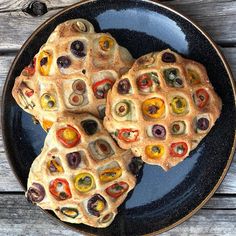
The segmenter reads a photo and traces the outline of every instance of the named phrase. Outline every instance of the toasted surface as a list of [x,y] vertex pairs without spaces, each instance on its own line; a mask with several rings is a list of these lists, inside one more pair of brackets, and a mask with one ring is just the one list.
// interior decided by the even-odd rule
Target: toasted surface
[[118,77],[132,66],[133,60],[128,50],[118,45],[116,41],[110,34],[102,33],[96,33],[91,23],[83,19],[73,19],[65,22],[57,26],[44,45],[42,46],[30,65],[23,70],[20,76],[16,78],[12,94],[19,106],[27,112],[35,116],[46,130],[56,121],[58,117],[62,117],[65,112],[78,113],[88,112],[100,118],[104,117],[106,96],[108,91]]
[[46,138],[44,146],[40,155],[34,161],[31,167],[28,179],[28,190],[26,194],[28,199],[42,208],[54,211],[60,220],[72,223],[83,223],[95,227],[105,227],[111,224],[117,212],[117,208],[125,199],[129,191],[133,189],[136,183],[136,178],[130,165],[130,163],[134,164],[133,155],[131,151],[126,151],[119,148],[98,119],[91,115],[87,114],[63,117],[52,126]]
[[115,83],[107,98],[106,115],[104,122],[104,126],[117,141],[121,148],[127,149],[131,148],[134,154],[138,156],[142,156],[143,161],[150,164],[158,165],[167,170],[184,160],[188,156],[190,151],[197,147],[198,143],[206,136],[213,126],[220,114],[222,104],[208,78],[206,70],[203,65],[191,60],[186,59],[168,49],[168,50],[148,54],[141,57],[135,62],[132,68]]

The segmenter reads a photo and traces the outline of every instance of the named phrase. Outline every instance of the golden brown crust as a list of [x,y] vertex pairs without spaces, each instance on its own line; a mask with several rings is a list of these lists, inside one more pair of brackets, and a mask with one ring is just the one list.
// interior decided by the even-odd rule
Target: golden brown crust
[[[189,152],[195,148],[204,136],[205,137],[212,127],[220,114],[222,104],[220,99],[215,92],[208,78],[206,70],[203,65],[191,60],[186,59],[168,49],[161,52],[151,53],[143,56],[136,61],[128,73],[122,76],[114,85],[107,98],[106,112],[106,116],[104,120],[104,126],[117,141],[121,148],[127,149],[131,148],[134,154],[138,156],[142,156],[143,161],[150,164],[159,165],[166,170],[182,161],[188,156]],[[163,115],[157,118],[151,118],[142,111],[144,101],[152,98],[158,98],[163,100],[165,105],[165,110]],[[188,148],[186,154],[181,157],[170,154],[170,145],[177,142],[185,142]],[[163,145],[164,149],[164,153],[161,157],[155,158],[150,158],[145,150],[148,145]],[[173,109],[173,101],[176,96],[184,98],[187,102],[187,106],[184,112],[180,114],[176,114]],[[123,128],[140,132],[136,141],[128,142],[118,136]],[[152,77],[151,88],[140,88],[137,83],[139,77],[152,72],[156,73],[156,76]],[[115,105],[122,101],[128,102],[131,112],[127,115],[121,117],[117,114]],[[185,131],[182,135],[171,134],[171,129],[175,121],[184,121],[185,127]],[[163,126],[166,131],[165,138],[156,137],[152,135],[152,127],[157,124]],[[198,94],[203,101],[205,99],[201,97],[202,89],[209,95],[209,101],[204,104],[200,100],[197,107],[192,96]],[[118,87],[122,80],[129,80],[131,89],[126,93],[118,92]],[[209,127],[202,130],[196,128],[197,122],[201,118],[206,118],[209,122]],[[175,58],[173,62],[164,62],[162,58],[164,54],[168,56],[170,54]],[[206,120],[204,120],[202,125],[206,125]],[[170,73],[171,69],[177,70]],[[177,80],[177,84],[172,83]],[[159,81],[155,84],[154,80]],[[177,78],[181,79],[181,81],[175,79]]]
[[[95,83],[105,79],[109,79],[108,86],[112,85],[117,78],[124,72],[125,72],[132,66],[133,60],[129,52],[124,48],[118,45],[116,41],[111,35],[103,33],[96,33],[91,23],[83,19],[76,19],[67,21],[57,26],[46,42],[35,56],[34,61],[35,72],[32,74],[32,65],[28,67],[31,70],[24,69],[19,77],[16,78],[12,94],[19,106],[27,112],[36,117],[41,123],[49,121],[54,122],[66,112],[79,113],[89,112],[93,114],[97,117],[101,117],[104,112],[104,108],[106,99],[104,94],[100,97],[95,96],[94,87]],[[43,107],[41,101],[42,95],[47,93],[53,97],[54,106],[50,108]],[[81,94],[77,94],[73,84],[77,80],[82,80],[85,84],[85,91]],[[71,52],[71,44],[76,41],[80,41],[84,49],[80,51],[76,51],[77,56]],[[58,66],[58,58],[65,57],[63,63],[67,64]],[[77,29],[82,26],[82,30],[87,29],[86,33]],[[31,91],[27,97],[25,90]],[[78,43],[74,48],[78,48]],[[73,103],[70,101],[74,99]]]
[[[95,227],[107,227],[113,220],[117,212],[117,208],[125,199],[129,191],[133,189],[137,180],[131,173],[128,168],[128,165],[132,159],[133,156],[131,151],[125,151],[119,148],[104,128],[98,119],[91,115],[87,114],[80,114],[82,115],[70,116],[62,118],[52,126],[46,138],[44,146],[41,153],[34,161],[31,167],[28,179],[28,190],[35,183],[42,185],[45,191],[45,197],[39,202],[35,202],[42,208],[52,210],[62,221],[66,221],[72,223],[83,223]],[[54,180],[57,178],[62,178],[68,180],[72,197],[65,200],[58,200],[50,193],[49,189],[50,181]],[[68,125],[74,128],[80,133],[81,137],[80,143],[71,148],[66,148],[59,140],[56,134],[61,128],[68,127]],[[98,139],[107,141],[113,150],[112,155],[102,160],[94,159],[94,154],[89,147],[92,143]],[[85,172],[90,174],[93,176],[95,183],[95,187],[87,192],[79,192],[75,187],[75,176]],[[101,212],[99,217],[90,214],[87,209],[87,201],[95,194],[100,194],[106,201],[107,207]],[[119,178],[103,183],[98,175],[100,170],[109,167],[111,164],[116,166],[117,165],[121,168],[122,174]],[[115,183],[120,182],[122,181],[126,182],[129,186],[128,190],[119,197],[117,198],[113,198],[106,193],[105,189]],[[77,169],[72,169],[69,165],[66,156],[68,153],[80,151],[82,159]],[[93,120],[98,124],[97,132],[91,135],[87,134],[81,124],[86,120]],[[78,217],[72,218],[61,213],[60,209],[64,207],[69,207],[77,209],[79,213]],[[63,168],[63,172],[51,172],[47,162],[52,160],[57,160]],[[109,221],[104,223],[100,223],[100,220],[109,213],[114,214]]]

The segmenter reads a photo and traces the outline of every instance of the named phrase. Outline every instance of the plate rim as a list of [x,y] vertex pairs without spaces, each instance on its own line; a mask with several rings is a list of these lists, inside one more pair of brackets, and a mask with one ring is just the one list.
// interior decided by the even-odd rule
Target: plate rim
[[[5,80],[2,94],[1,113],[1,120],[2,130],[3,144],[6,155],[7,160],[13,173],[24,191],[26,190],[21,180],[16,173],[15,169],[11,160],[10,157],[9,147],[7,146],[6,139],[5,118],[4,120],[5,108],[5,99],[7,91],[8,84],[12,76],[12,73],[16,63],[28,44],[42,28],[46,25],[51,23],[54,19],[58,17],[62,14],[74,8],[77,8],[85,4],[98,1],[99,0],[83,0],[77,3],[76,3],[64,8],[54,15],[49,18],[38,26],[27,39],[21,47],[11,64],[9,71]],[[161,8],[163,8],[177,15],[187,21],[201,33],[213,47],[220,59],[226,71],[230,81],[234,97],[234,103],[236,106],[236,82],[234,79],[232,71],[229,64],[226,59],[219,47],[214,41],[210,35],[200,26],[193,20],[171,7],[165,5],[161,3],[156,0],[137,0],[140,2],[144,2],[155,5]],[[230,154],[228,158],[227,163],[219,179],[209,194],[204,198],[200,204],[186,215],[177,221],[172,224],[161,229],[144,235],[151,236],[163,233],[170,230],[188,220],[194,215],[208,202],[219,187],[223,181],[232,163],[236,149],[236,129],[232,146]],[[38,207],[41,211],[45,213],[52,219],[57,222],[74,231],[82,233],[88,235],[95,235],[76,228],[72,226],[67,224],[56,217],[50,214],[48,211]]]

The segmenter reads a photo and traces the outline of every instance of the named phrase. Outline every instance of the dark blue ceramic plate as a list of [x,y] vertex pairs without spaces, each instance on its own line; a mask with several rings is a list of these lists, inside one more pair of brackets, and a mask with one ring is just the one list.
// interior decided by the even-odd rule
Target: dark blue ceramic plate
[[119,209],[119,213],[113,223],[107,229],[97,229],[83,225],[76,225],[66,224],[81,232],[102,235],[136,235],[152,233],[159,233],[169,229],[182,222],[195,213],[212,195],[222,181],[232,160],[235,144],[236,111],[235,106],[235,90],[231,73],[223,57],[210,38],[200,29],[188,19],[173,10],[154,2],[130,0],[101,0],[99,1],[89,1],[77,4],[61,12],[40,26],[22,47],[11,68],[4,88],[2,112],[2,126],[6,150],[13,169],[22,185],[26,188],[27,178],[31,164],[40,151],[46,135],[39,125],[34,125],[30,116],[21,110],[16,104],[11,95],[14,79],[31,60],[56,26],[63,21],[74,18],[85,18],[92,22],[98,32],[109,32],[116,38],[118,42],[129,50],[135,58],[150,52],[170,48],[186,57],[200,62],[206,66],[210,79],[217,93],[223,101],[223,107],[221,115],[216,124],[207,136],[185,161],[167,172],[156,166],[145,165],[139,178],[139,183],[127,200]]

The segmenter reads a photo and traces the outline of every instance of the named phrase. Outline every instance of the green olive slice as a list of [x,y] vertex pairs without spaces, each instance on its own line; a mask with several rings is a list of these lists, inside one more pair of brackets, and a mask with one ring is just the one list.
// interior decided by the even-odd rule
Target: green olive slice
[[68,217],[72,218],[76,218],[79,214],[78,210],[76,208],[66,207],[62,207],[60,210],[62,214]]
[[186,125],[184,121],[176,121],[172,123],[171,126],[171,134],[175,135],[179,135],[184,134],[186,129]]
[[83,104],[84,99],[83,95],[80,95],[74,92],[74,93],[71,94],[69,98],[69,100],[70,104],[74,106],[78,106],[82,104]]
[[123,117],[127,115],[130,111],[130,105],[126,102],[121,102],[117,103],[115,107],[115,111],[118,116]]

